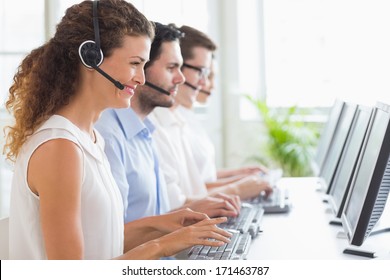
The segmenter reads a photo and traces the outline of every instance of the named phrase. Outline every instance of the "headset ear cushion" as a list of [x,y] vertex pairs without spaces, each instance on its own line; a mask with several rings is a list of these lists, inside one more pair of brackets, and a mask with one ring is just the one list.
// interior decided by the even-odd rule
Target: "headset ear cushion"
[[98,49],[95,42],[91,40],[87,40],[89,41],[85,41],[80,45],[79,50],[79,54],[81,61],[86,67],[91,68],[98,67],[103,61],[103,54],[101,50],[102,49]]

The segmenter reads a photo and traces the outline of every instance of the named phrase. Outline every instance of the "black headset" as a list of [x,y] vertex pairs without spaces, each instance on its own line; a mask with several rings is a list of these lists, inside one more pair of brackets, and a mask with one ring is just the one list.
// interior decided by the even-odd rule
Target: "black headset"
[[103,53],[100,47],[99,22],[98,24],[98,10],[97,12],[99,0],[95,0],[93,3],[93,21],[95,37],[95,41],[89,40],[83,42],[79,47],[79,56],[82,62],[86,67],[95,69],[97,71],[114,84],[118,89],[122,90],[124,89],[124,85],[114,79],[109,75],[101,69],[99,67],[103,61],[104,57]]
[[100,42],[99,29],[97,12],[98,0],[93,2],[93,21],[95,37],[95,41],[89,40],[85,41],[80,45],[79,50],[79,55],[82,62],[87,68],[92,68],[100,66],[103,61],[103,53],[100,47]]

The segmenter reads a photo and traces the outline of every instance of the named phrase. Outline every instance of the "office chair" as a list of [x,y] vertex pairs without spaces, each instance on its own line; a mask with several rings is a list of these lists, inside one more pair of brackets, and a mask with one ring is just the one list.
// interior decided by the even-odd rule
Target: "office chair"
[[9,218],[7,217],[5,218],[0,219],[0,258],[1,260],[5,260],[9,259]]

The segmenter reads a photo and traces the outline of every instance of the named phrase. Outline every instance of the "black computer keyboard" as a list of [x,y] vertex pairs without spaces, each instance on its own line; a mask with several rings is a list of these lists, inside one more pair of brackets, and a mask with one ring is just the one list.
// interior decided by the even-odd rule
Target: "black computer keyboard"
[[250,246],[251,240],[257,236],[260,231],[260,225],[264,212],[263,208],[259,205],[251,205],[243,203],[239,216],[235,217],[229,217],[227,221],[218,225],[219,227],[224,229],[233,233],[231,240],[231,242],[220,247],[216,247],[197,245],[176,255],[177,259],[199,259],[197,260],[220,259],[224,260],[227,259],[245,259]]
[[249,232],[243,234],[239,232],[235,232],[231,238],[231,242],[219,247],[215,247],[199,245],[193,247],[188,251],[187,255],[187,259],[192,260],[235,260],[246,259],[247,254],[249,250],[249,246],[251,241],[251,236]]
[[276,187],[277,188],[274,188],[272,193],[267,197],[263,196],[265,195],[260,195],[250,200],[249,203],[253,205],[260,205],[262,206],[264,210],[264,214],[275,213],[285,213],[290,211],[291,205],[288,199],[288,195],[286,190],[285,189]]

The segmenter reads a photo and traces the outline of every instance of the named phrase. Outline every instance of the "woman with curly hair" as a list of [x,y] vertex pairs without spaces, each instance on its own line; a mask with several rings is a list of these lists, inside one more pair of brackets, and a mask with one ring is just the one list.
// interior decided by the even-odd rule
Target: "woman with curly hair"
[[135,88],[145,82],[143,68],[149,57],[150,46],[154,36],[154,26],[131,4],[123,0],[102,0],[98,1],[84,1],[69,8],[58,26],[54,37],[42,46],[32,51],[22,62],[15,76],[6,107],[15,117],[14,125],[8,128],[5,150],[9,159],[15,161],[13,184],[11,192],[10,225],[10,259],[155,259],[171,255],[196,244],[219,246],[229,241],[230,234],[215,226],[226,218],[210,219],[205,215],[187,209],[169,214],[142,219],[123,225],[123,206],[120,194],[111,173],[104,151],[104,141],[93,126],[103,110],[110,107],[117,108],[128,108]]

